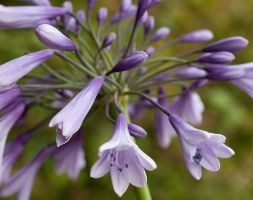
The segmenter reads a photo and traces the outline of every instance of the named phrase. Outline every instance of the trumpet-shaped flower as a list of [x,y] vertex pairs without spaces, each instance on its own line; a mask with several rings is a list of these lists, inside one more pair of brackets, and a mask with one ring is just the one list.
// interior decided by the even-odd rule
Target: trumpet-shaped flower
[[14,84],[21,78],[38,66],[50,58],[55,52],[55,50],[48,49],[46,50],[42,50],[37,52],[31,53],[21,57],[15,59],[1,65],[0,66],[0,88],[4,88]]
[[129,183],[137,187],[143,187],[147,180],[146,174],[144,169],[149,170],[153,170],[157,167],[154,161],[142,151],[139,148],[133,141],[129,134],[127,122],[124,114],[120,114],[117,120],[114,135],[110,141],[102,145],[99,149],[99,155],[100,159],[94,164],[91,170],[91,177],[96,178],[100,178],[110,171],[113,187],[116,193],[121,197],[128,188]]
[[57,126],[57,139],[56,137],[57,146],[63,145],[63,144],[67,143],[70,139],[80,128],[84,119],[88,113],[92,106],[104,82],[105,78],[104,76],[99,76],[94,79],[79,93],[57,114],[54,117],[51,121],[49,125],[50,127]]
[[76,179],[78,176],[81,170],[85,167],[86,163],[84,157],[84,151],[82,145],[83,138],[81,133],[79,133],[73,137],[67,144],[62,146],[57,149],[53,157],[55,158],[56,162],[56,168],[55,166],[56,171],[60,174],[65,173],[67,173],[70,179]]
[[177,134],[180,140],[182,147],[184,159],[187,167],[189,171],[194,178],[198,180],[201,178],[202,174],[201,166],[210,171],[218,171],[220,168],[220,163],[218,158],[228,158],[234,155],[234,151],[228,147],[224,144],[226,139],[223,135],[210,133],[195,128],[186,123],[176,115],[169,115],[169,119]]

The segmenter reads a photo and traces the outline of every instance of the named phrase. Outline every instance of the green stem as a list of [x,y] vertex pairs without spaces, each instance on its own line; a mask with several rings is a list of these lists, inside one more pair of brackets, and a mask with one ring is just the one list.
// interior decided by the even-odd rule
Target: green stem
[[[140,200],[152,200],[152,199],[149,188],[147,183],[142,187],[135,187],[135,191],[137,199]],[[121,102],[122,107],[126,117],[128,121],[128,123],[130,123],[130,119],[128,111],[128,99],[129,99],[128,95],[126,95],[122,97]]]

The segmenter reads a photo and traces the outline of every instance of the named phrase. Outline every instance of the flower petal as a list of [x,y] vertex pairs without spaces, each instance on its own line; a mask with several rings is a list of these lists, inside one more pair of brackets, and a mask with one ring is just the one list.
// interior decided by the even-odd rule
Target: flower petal
[[114,191],[116,192],[119,197],[121,197],[126,191],[128,187],[129,183],[128,181],[119,170],[113,168],[111,171],[111,178],[113,186]]
[[104,152],[98,161],[93,165],[91,169],[90,176],[93,178],[99,178],[103,176],[108,172],[109,172],[110,168],[110,164],[108,160],[107,161],[108,152]]

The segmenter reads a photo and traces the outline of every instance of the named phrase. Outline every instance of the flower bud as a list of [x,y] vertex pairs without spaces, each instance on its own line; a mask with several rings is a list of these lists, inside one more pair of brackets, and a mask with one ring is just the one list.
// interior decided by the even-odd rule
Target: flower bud
[[153,16],[149,16],[145,22],[144,25],[144,31],[145,35],[146,35],[152,31],[155,25],[155,20]]
[[148,13],[146,10],[143,15],[138,22],[138,24],[139,26],[143,24],[144,24],[148,17]]
[[166,27],[162,27],[158,29],[155,33],[151,39],[152,42],[164,39],[170,34],[170,29]]
[[102,49],[104,49],[108,47],[114,42],[116,38],[116,34],[113,32],[111,33],[107,34],[109,35],[104,39],[102,46]]
[[93,9],[97,2],[97,0],[88,0],[88,10],[91,11]]
[[203,30],[197,30],[186,34],[180,37],[180,41],[182,42],[191,43],[195,43],[208,41],[212,39],[213,39],[213,33],[210,31],[206,29],[201,29]]
[[142,138],[146,137],[147,133],[143,128],[134,124],[128,124],[129,133],[133,136],[138,138]]
[[103,7],[99,9],[97,15],[97,21],[99,26],[100,26],[104,23],[107,18],[108,14],[108,9],[105,7]]
[[37,27],[35,32],[38,38],[42,43],[51,48],[54,48],[59,50],[72,51],[76,50],[76,47],[74,43],[68,38],[58,30],[54,27],[50,25],[47,24],[43,24]]
[[163,0],[151,0],[151,1],[148,7],[150,8],[154,6],[155,6]]
[[205,77],[207,73],[205,70],[194,67],[188,67],[190,68],[183,69],[177,72],[176,71],[176,76],[183,78],[192,78],[192,79]]
[[228,52],[218,52],[216,53],[206,53],[201,56],[197,59],[197,61],[202,63],[219,64],[226,64],[232,62],[235,58],[235,57],[232,53]]
[[122,2],[120,6],[120,12],[123,12],[129,8],[132,4],[132,0],[122,0]]
[[155,51],[155,48],[151,46],[147,48],[145,52],[147,53],[149,57],[153,55]]
[[106,74],[106,75],[110,75],[112,73],[116,72],[120,72],[130,70],[133,68],[137,67],[145,62],[148,57],[148,54],[146,52],[142,51],[137,51],[129,55],[125,58],[124,58],[115,65],[113,69]]
[[215,65],[213,66],[209,66],[204,68],[207,72],[208,73],[206,77],[209,79],[214,80],[219,80],[226,81],[235,80],[241,78],[245,76],[245,70],[242,68],[230,66],[219,66]]
[[237,36],[235,37],[231,37],[223,39],[211,44],[201,50],[204,52],[217,52],[221,51],[236,52],[241,50],[245,48],[248,44],[248,40],[242,37]]
[[136,17],[137,21],[141,19],[141,18],[147,10],[149,5],[151,1],[152,0],[139,0],[138,6],[137,13]]

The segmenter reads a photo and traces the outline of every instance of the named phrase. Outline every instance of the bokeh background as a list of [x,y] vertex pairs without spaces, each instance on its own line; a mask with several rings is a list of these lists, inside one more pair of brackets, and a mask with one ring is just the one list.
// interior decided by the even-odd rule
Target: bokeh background
[[[141,148],[157,161],[158,169],[153,172],[148,173],[148,179],[153,198],[157,200],[175,200],[180,199],[189,200],[193,199],[198,200],[253,200],[253,103],[252,99],[236,88],[228,84],[220,83],[212,83],[206,88],[199,91],[206,107],[204,115],[204,121],[201,127],[211,132],[221,133],[227,136],[227,144],[235,150],[236,155],[230,159],[221,160],[221,170],[216,173],[204,171],[201,181],[196,181],[191,177],[186,168],[182,157],[179,142],[175,139],[166,151],[159,148],[154,137],[152,111],[140,122],[149,133],[148,138],[137,142]],[[161,25],[169,26],[172,30],[171,38],[195,29],[206,28],[211,29],[215,34],[215,40],[228,36],[241,35],[252,41],[247,49],[237,54],[236,63],[253,61],[253,0],[163,0],[162,4],[150,12],[157,17],[157,27]],[[42,200],[76,200],[91,199],[96,200],[119,199],[113,192],[109,176],[97,180],[89,179],[89,171],[91,166],[97,158],[97,147],[110,138],[112,128],[100,114],[100,109],[91,113],[85,124],[85,146],[87,165],[77,181],[69,181],[65,175],[56,175],[53,168],[54,163],[50,161],[42,168],[35,182],[31,199]],[[32,30],[10,30],[6,31],[0,30],[0,63],[22,55],[28,51],[38,50],[42,47],[35,37]],[[25,149],[24,156],[19,160],[18,167],[21,166],[34,156],[39,149],[47,143],[54,140],[54,131],[44,128]],[[34,108],[28,114],[28,123],[23,126],[24,130],[36,123],[46,115],[46,111],[39,108]],[[99,5],[106,5],[110,7],[110,15],[117,9],[120,0],[100,1]],[[133,187],[130,187],[122,199],[131,200],[135,199]],[[85,8],[85,0],[72,0],[76,8]],[[1,0],[2,5],[21,5],[21,1]],[[53,5],[60,5],[63,1],[52,0]],[[20,132],[22,130],[14,130],[10,137]],[[61,62],[55,61],[54,65],[61,67]]]

